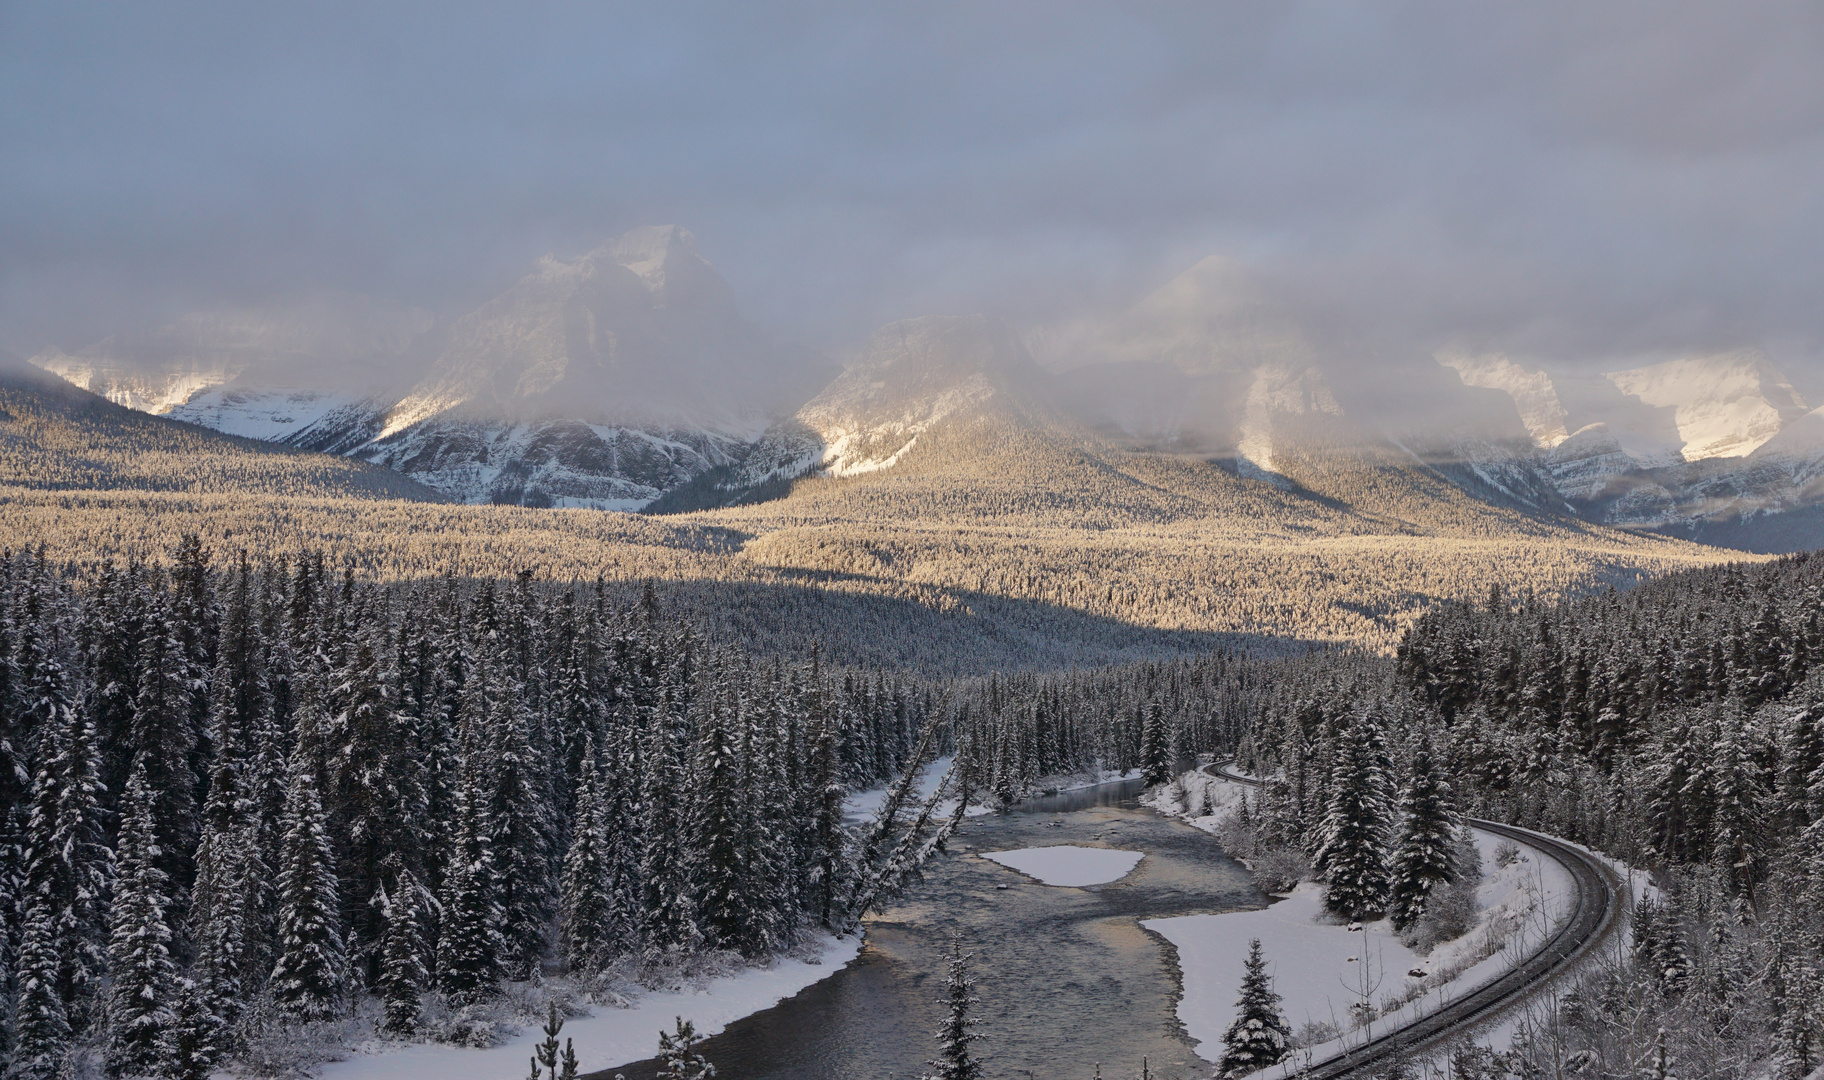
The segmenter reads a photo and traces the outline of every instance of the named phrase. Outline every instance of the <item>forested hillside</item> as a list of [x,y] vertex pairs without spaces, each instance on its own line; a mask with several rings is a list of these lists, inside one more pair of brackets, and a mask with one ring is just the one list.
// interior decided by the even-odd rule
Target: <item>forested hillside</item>
[[761,663],[662,614],[653,596],[622,607],[598,590],[538,586],[528,577],[470,588],[453,580],[389,589],[328,572],[322,559],[214,567],[199,543],[184,542],[167,569],[133,566],[67,579],[38,552],[0,559],[0,949],[6,974],[8,1076],[61,1077],[72,1060],[105,1064],[111,1074],[199,1077],[299,1026],[343,1017],[371,998],[387,1032],[486,1042],[483,1006],[507,981],[562,970],[578,981],[664,968],[713,951],[763,958],[815,927],[841,928],[894,887],[936,833],[901,830],[890,816],[863,845],[842,819],[842,796],[941,749],[932,688],[803,663]]
[[1540,1028],[1512,1067],[1532,1070],[1576,1058],[1603,1075],[1635,1075],[1662,1054],[1687,1077],[1802,1076],[1824,1059],[1824,602],[1824,559],[1799,555],[1763,566],[1735,566],[1671,575],[1635,589],[1556,604],[1492,593],[1482,605],[1450,604],[1418,620],[1387,676],[1342,695],[1334,682],[1288,680],[1271,708],[1251,716],[1244,756],[1279,779],[1259,808],[1258,842],[1317,857],[1340,907],[1350,915],[1382,911],[1400,895],[1400,873],[1338,881],[1337,866],[1399,866],[1396,836],[1408,834],[1414,791],[1443,791],[1442,811],[1517,823],[1576,840],[1652,870],[1665,899],[1638,909],[1631,961],[1593,975]]
[[334,456],[304,452],[252,439],[240,438],[122,407],[29,366],[0,364],[0,487],[33,491],[133,491],[244,498],[267,496],[438,501],[442,497],[393,471]]

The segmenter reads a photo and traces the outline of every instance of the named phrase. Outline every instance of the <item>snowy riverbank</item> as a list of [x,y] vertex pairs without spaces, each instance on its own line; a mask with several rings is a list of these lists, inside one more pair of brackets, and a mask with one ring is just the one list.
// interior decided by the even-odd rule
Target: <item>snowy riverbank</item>
[[[1402,945],[1385,919],[1353,931],[1322,916],[1322,885],[1306,881],[1264,910],[1145,921],[1142,925],[1168,939],[1178,951],[1185,989],[1177,1013],[1205,1058],[1216,1058],[1220,1035],[1236,1015],[1235,1000],[1250,939],[1259,937],[1288,1020],[1308,1043],[1287,1065],[1262,1073],[1263,1080],[1283,1075],[1412,1020],[1499,976],[1548,937],[1572,910],[1575,885],[1563,867],[1539,851],[1521,845],[1519,856],[1504,867],[1496,864],[1497,837],[1478,831],[1476,837],[1486,875],[1477,890],[1478,919],[1472,931],[1421,956]],[[1212,833],[1246,788],[1199,775],[1185,777],[1190,815],[1168,804],[1157,808]],[[1206,788],[1212,813],[1201,815]]]
[[[770,966],[752,967],[671,990],[643,992],[625,1007],[590,1006],[591,1015],[568,1018],[559,1037],[573,1040],[583,1073],[604,1070],[654,1056],[660,1029],[669,1029],[677,1016],[692,1021],[701,1035],[714,1035],[735,1021],[771,1007],[840,970],[860,952],[860,939],[819,935],[798,958],[778,958]],[[519,1035],[501,1045],[484,1049],[375,1039],[354,1045],[348,1058],[321,1066],[320,1080],[397,1080],[401,1077],[430,1077],[439,1080],[497,1080],[524,1075],[535,1044],[543,1039],[537,1023],[526,1023]]]

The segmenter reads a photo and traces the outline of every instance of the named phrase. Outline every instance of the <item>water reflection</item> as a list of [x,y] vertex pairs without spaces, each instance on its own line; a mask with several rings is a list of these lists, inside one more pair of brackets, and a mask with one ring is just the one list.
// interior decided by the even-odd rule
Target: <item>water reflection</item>
[[[1138,807],[1138,780],[1034,798],[1010,814],[970,818],[907,901],[868,922],[868,945],[848,967],[778,1006],[735,1023],[703,1045],[703,1052],[729,1080],[905,1080],[920,1075],[933,1054],[944,958],[950,936],[959,932],[977,960],[980,1029],[990,1037],[977,1045],[995,1077],[1091,1078],[1098,1061],[1106,1078],[1138,1076],[1142,1055],[1150,1059],[1154,1077],[1208,1076],[1209,1066],[1194,1057],[1174,1014],[1180,987],[1170,945],[1136,925],[1141,918],[1253,908],[1266,903],[1240,866],[1222,854],[1207,835]],[[1063,843],[1146,851],[1137,869],[1118,882],[1083,888],[1047,887],[975,853]],[[649,1080],[657,1070],[654,1062],[619,1068],[629,1080]]]

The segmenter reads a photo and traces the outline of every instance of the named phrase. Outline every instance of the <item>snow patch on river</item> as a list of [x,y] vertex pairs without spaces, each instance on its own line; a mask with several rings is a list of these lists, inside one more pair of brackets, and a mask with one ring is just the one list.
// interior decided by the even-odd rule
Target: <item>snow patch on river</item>
[[1066,887],[1080,887],[1109,883],[1125,877],[1145,857],[1143,852],[1103,848],[1090,848],[1071,845],[1051,846],[985,853],[982,857],[1021,872],[1048,885]]

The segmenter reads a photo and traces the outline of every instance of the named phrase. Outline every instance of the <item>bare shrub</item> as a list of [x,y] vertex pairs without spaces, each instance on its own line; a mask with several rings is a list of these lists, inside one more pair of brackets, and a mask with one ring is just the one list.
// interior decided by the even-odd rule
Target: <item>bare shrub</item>
[[1262,851],[1250,859],[1254,884],[1263,892],[1273,894],[1289,891],[1310,875],[1311,869],[1309,862],[1302,852],[1289,848],[1274,848]]

